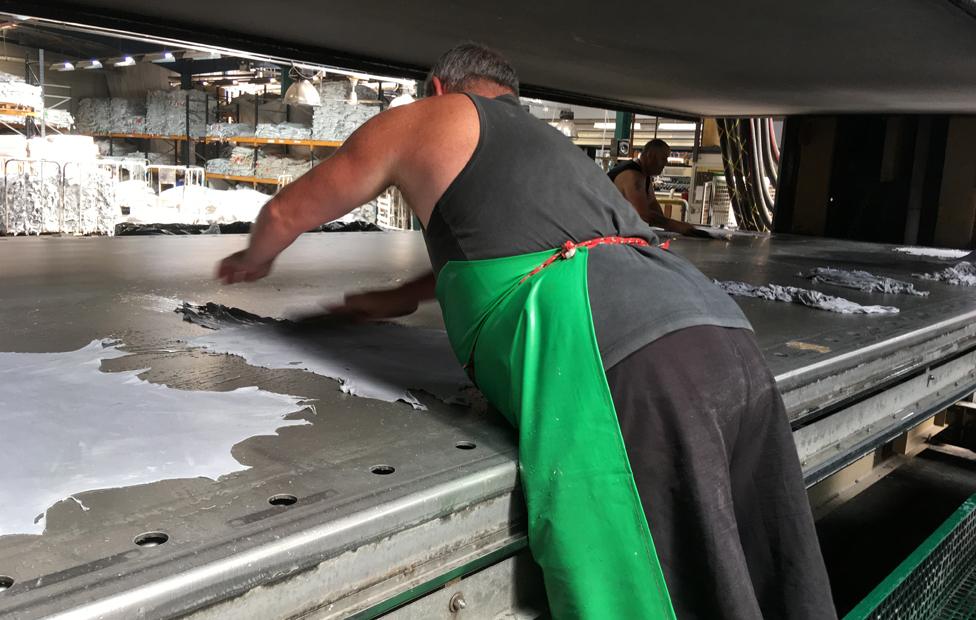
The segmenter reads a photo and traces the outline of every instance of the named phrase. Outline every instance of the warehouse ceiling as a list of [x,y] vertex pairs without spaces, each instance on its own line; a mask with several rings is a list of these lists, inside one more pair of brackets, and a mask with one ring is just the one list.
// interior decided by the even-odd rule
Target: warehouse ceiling
[[265,0],[238,0],[233,3],[203,0],[50,2],[0,2],[0,10],[258,52],[298,60],[338,64],[366,71],[417,75],[451,45],[470,38],[504,51],[519,71],[527,94],[584,104],[649,111],[676,111],[690,115],[782,115],[804,113],[889,112],[976,112],[976,2],[970,0],[822,0],[811,2],[702,0],[698,2],[615,1],[602,3],[567,0],[560,2],[426,0],[418,3],[399,0],[294,0],[276,3]]
[[158,51],[162,49],[159,45],[139,42],[123,41],[110,37],[49,27],[40,22],[28,21],[23,22],[0,20],[0,28],[3,28],[1,45],[7,42],[34,48],[41,48],[67,58],[87,59],[136,53],[145,53]]

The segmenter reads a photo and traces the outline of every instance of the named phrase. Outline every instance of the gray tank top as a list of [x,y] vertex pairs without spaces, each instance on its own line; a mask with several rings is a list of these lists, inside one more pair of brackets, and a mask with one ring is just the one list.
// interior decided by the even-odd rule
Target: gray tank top
[[[435,275],[448,261],[481,260],[555,249],[568,240],[578,242],[609,235],[641,237],[656,245],[657,238],[598,166],[561,133],[522,109],[514,95],[490,99],[468,94],[480,114],[480,135],[478,145],[467,163],[436,204],[424,233]],[[599,246],[589,251],[588,286],[594,326],[604,365],[607,369],[649,343],[670,332],[697,324],[750,329],[749,323],[732,299],[681,257],[657,247]]]

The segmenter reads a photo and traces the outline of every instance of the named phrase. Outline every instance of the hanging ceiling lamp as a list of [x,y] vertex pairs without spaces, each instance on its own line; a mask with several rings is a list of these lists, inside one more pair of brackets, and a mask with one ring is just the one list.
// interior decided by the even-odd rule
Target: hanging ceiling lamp
[[555,124],[555,128],[569,138],[573,139],[578,137],[578,133],[574,118],[574,111],[567,109],[562,109],[559,114],[559,121]]
[[71,62],[65,61],[56,63],[50,66],[50,70],[60,72],[71,71],[75,70],[75,66]]
[[[311,82],[298,74],[299,79],[292,83],[286,91],[283,99],[285,104],[290,105],[302,105],[317,106],[321,105],[321,98],[319,92]],[[294,76],[297,72],[293,66],[291,71]]]
[[401,86],[401,93],[390,101],[389,106],[391,108],[409,104],[415,101],[412,91],[414,90],[405,85]]
[[77,68],[86,70],[101,69],[103,66],[99,60],[95,59],[79,61],[76,64]]
[[389,107],[393,108],[412,103],[416,100],[410,93],[404,93],[399,95],[390,101]]

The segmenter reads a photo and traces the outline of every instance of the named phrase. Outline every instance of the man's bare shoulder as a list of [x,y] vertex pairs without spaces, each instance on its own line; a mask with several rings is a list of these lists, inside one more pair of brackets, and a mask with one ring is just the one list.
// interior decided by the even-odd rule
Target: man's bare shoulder
[[477,121],[477,112],[474,105],[468,97],[462,94],[447,94],[445,95],[425,98],[412,103],[387,110],[373,119],[376,123],[386,125],[385,129],[398,129],[406,131],[417,130],[426,130],[433,125],[449,126],[455,123],[461,123]]
[[644,176],[643,172],[633,169],[629,168],[618,172],[615,178],[639,178]]
[[438,96],[426,97],[404,106],[393,109],[411,110],[419,114],[429,114],[457,109],[474,109],[474,105],[471,100],[467,95],[460,93],[451,93]]
[[642,172],[631,169],[627,169],[618,173],[613,180],[615,185],[619,187],[635,186],[643,183],[644,176]]

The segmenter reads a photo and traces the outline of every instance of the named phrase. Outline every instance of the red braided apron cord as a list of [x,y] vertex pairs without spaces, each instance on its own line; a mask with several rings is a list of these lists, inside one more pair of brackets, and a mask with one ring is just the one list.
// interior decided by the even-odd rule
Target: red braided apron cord
[[[619,245],[650,246],[649,242],[643,238],[611,236],[606,236],[585,241],[578,243],[569,240],[564,243],[561,249],[532,271],[520,280],[520,283],[535,275],[559,259],[570,259],[575,255],[576,249],[580,247],[591,248],[600,245]],[[668,251],[670,244],[670,238],[657,247]]]

